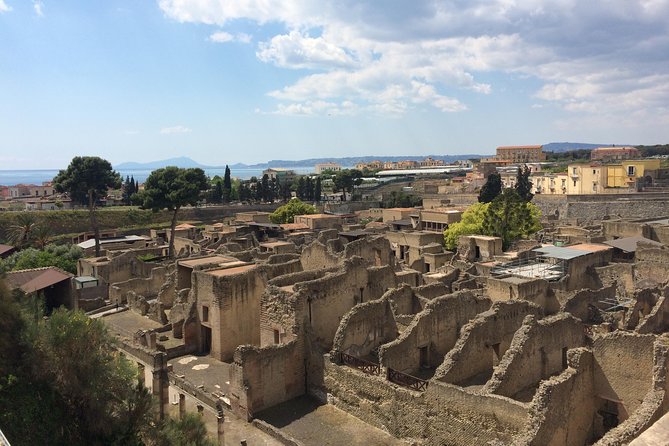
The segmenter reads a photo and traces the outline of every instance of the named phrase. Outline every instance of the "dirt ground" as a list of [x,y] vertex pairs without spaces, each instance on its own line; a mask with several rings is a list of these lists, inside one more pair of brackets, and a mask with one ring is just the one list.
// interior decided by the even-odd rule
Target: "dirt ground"
[[259,414],[259,418],[275,426],[306,445],[339,446],[407,446],[404,442],[395,438],[383,431],[369,425],[331,405],[320,405],[308,397],[301,397],[271,408]]

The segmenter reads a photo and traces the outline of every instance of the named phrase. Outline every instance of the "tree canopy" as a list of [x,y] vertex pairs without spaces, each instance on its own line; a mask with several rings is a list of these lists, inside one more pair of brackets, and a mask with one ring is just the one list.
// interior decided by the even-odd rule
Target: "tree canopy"
[[57,245],[51,244],[42,249],[28,248],[14,253],[5,259],[0,259],[0,273],[15,270],[38,268],[54,266],[71,273],[76,274],[77,268],[77,262],[79,258],[83,257],[83,250],[75,245]]
[[312,205],[307,204],[296,198],[292,198],[289,202],[275,210],[270,216],[270,220],[275,224],[292,223],[294,222],[294,217],[299,215],[316,214],[316,208]]
[[528,165],[524,165],[518,168],[515,186],[515,190],[520,197],[522,199],[527,202],[532,201],[533,195],[531,191],[533,184],[530,180],[530,169],[526,166]]
[[95,236],[95,248],[96,256],[100,256],[100,249],[99,240],[100,236],[95,211],[98,200],[106,197],[109,188],[121,188],[121,176],[115,172],[109,162],[99,157],[85,156],[74,157],[66,169],[60,171],[53,180],[54,189],[59,192],[68,194],[71,199],[78,203],[87,205],[90,212],[91,225]]
[[341,190],[343,193],[343,200],[341,201],[346,201],[346,192],[350,193],[352,194],[355,186],[362,184],[362,172],[356,169],[344,169],[336,173],[333,181],[335,190]]
[[463,213],[459,222],[450,224],[444,232],[445,244],[446,248],[450,250],[457,249],[459,236],[477,234],[483,234],[483,221],[490,203],[475,203],[468,208]]
[[503,248],[507,249],[513,241],[529,237],[541,229],[540,217],[541,213],[537,206],[522,199],[514,189],[505,189],[502,193],[490,203],[477,203],[471,206],[462,214],[461,221],[450,225],[444,232],[445,245],[447,249],[457,249],[459,236],[476,234],[502,237]]
[[512,242],[527,237],[541,229],[540,218],[541,213],[539,209],[531,203],[524,201],[522,197],[513,189],[506,189],[496,198],[491,202],[485,214],[483,225],[483,232],[487,235],[502,237],[503,249],[508,249]]
[[488,175],[486,182],[482,187],[479,194],[478,201],[481,203],[488,203],[494,200],[502,191],[502,185],[501,176],[498,172],[494,172]]
[[208,180],[203,170],[199,168],[182,168],[170,166],[152,171],[144,184],[144,190],[141,196],[143,208],[150,209],[157,211],[165,209],[173,213],[171,224],[171,233],[169,243],[169,257],[174,255],[174,233],[179,209],[184,206],[189,205],[195,206],[198,202],[202,191],[208,190],[209,185]]

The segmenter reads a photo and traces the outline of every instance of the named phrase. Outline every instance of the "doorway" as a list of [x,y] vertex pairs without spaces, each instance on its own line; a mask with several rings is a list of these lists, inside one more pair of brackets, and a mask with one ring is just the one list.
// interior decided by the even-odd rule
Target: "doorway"
[[211,327],[201,326],[202,342],[202,347],[201,354],[208,355],[211,351],[212,336]]

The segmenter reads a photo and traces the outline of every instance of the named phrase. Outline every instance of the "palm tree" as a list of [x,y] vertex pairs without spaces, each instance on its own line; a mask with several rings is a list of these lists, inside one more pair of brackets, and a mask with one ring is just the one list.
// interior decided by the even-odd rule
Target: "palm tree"
[[30,245],[36,225],[36,218],[33,214],[27,213],[22,213],[17,216],[15,224],[10,226],[9,231],[9,241],[16,247],[20,249]]
[[50,241],[53,234],[51,227],[44,225],[38,225],[32,230],[33,236],[33,241],[37,248],[43,250]]

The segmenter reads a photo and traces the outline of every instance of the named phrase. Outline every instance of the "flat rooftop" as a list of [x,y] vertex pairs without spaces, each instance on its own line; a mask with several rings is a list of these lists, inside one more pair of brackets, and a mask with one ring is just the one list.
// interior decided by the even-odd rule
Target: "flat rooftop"
[[233,275],[246,272],[252,270],[258,266],[254,264],[248,264],[240,266],[228,268],[216,269],[206,271],[207,273],[218,277],[227,276]]
[[270,248],[284,246],[291,245],[295,245],[291,242],[283,241],[276,241],[272,242],[268,242],[260,243],[259,246]]
[[196,266],[211,264],[222,264],[231,262],[238,261],[238,259],[231,257],[219,255],[213,255],[215,256],[210,256],[191,259],[184,260],[180,260],[178,263],[179,266],[184,266],[189,268],[193,268]]

